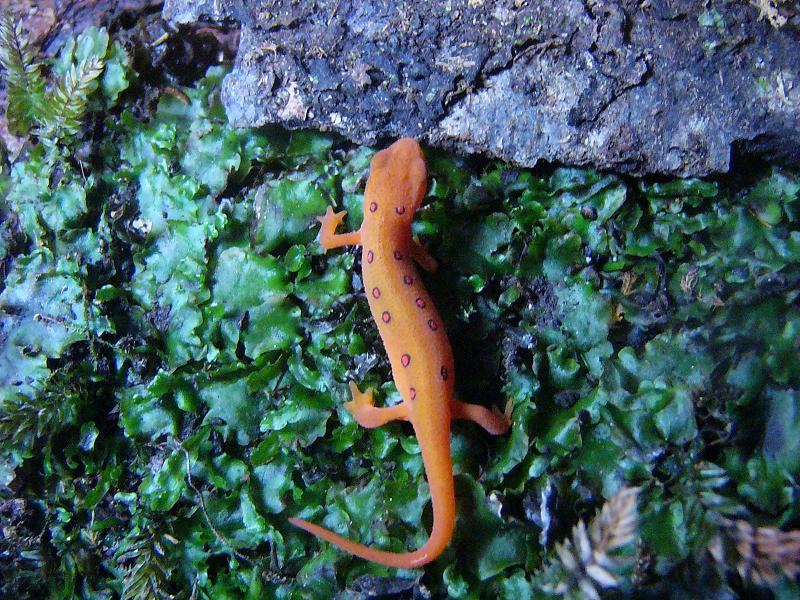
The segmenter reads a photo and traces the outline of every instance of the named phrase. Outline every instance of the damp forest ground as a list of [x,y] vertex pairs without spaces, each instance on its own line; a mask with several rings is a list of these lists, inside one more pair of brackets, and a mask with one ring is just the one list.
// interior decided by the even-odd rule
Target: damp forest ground
[[[424,277],[454,345],[458,396],[488,406],[513,403],[512,430],[494,438],[470,423],[454,422],[452,440],[458,509],[455,538],[442,557],[422,570],[398,571],[356,559],[288,525],[287,516],[302,516],[368,544],[398,551],[420,546],[430,529],[430,503],[417,441],[406,423],[365,431],[344,410],[350,380],[376,388],[380,403],[399,400],[361,285],[359,250],[321,251],[315,218],[330,205],[348,210],[347,229],[359,227],[363,191],[372,150],[315,132],[230,128],[218,94],[225,67],[213,67],[187,85],[153,85],[104,31],[91,28],[63,48],[50,69],[56,78],[95,55],[105,70],[82,91],[88,100],[78,128],[36,127],[24,149],[0,176],[0,597],[105,598],[365,598],[716,597],[797,597],[800,484],[800,305],[800,176],[769,164],[737,164],[730,176],[701,180],[647,180],[553,166],[530,170],[427,150],[430,190],[413,229],[441,266]],[[615,493],[637,487],[638,504],[621,509]]]

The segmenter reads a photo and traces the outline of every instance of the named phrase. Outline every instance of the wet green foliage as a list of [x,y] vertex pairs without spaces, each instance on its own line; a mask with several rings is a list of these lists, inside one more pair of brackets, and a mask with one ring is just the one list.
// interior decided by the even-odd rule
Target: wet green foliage
[[[330,204],[349,211],[345,227],[357,229],[371,151],[314,133],[232,129],[218,99],[223,69],[213,68],[183,95],[162,93],[151,111],[141,111],[128,59],[100,30],[65,48],[53,71],[64,75],[94,52],[107,62],[97,89],[87,89],[87,111],[102,127],[71,127],[31,148],[2,179],[0,325],[0,595],[12,597],[182,598],[359,598],[373,595],[532,598],[557,588],[555,544],[625,485],[640,486],[641,546],[626,588],[649,598],[689,593],[720,597],[749,585],[715,566],[706,549],[722,517],[788,529],[799,527],[800,311],[800,176],[777,168],[758,168],[725,180],[635,181],[578,169],[515,170],[503,164],[466,161],[429,150],[431,189],[414,228],[441,266],[424,277],[454,343],[459,397],[489,406],[513,401],[513,431],[496,439],[469,423],[453,424],[453,450],[459,513],[454,543],[426,570],[399,573],[343,554],[287,524],[288,515],[309,518],[360,541],[398,551],[423,544],[430,527],[430,507],[417,440],[403,423],[364,431],[343,408],[350,379],[377,389],[382,400],[399,399],[358,278],[359,251],[320,251],[315,218]],[[67,138],[92,144],[93,160],[81,165],[67,152]],[[783,580],[773,593],[789,598],[798,588]]]

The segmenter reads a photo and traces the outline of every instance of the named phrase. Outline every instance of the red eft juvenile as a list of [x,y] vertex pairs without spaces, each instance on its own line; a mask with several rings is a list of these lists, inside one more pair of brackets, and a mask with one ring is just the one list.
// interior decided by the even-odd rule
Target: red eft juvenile
[[476,422],[492,434],[504,434],[510,426],[509,415],[480,406],[461,402],[454,397],[454,365],[452,349],[436,308],[421,282],[414,261],[429,272],[436,268],[436,262],[411,235],[412,220],[426,193],[427,173],[422,151],[415,139],[403,138],[373,156],[364,198],[364,219],[359,231],[341,234],[334,233],[347,212],[334,213],[330,206],[321,221],[320,243],[326,250],[346,245],[362,245],[362,277],[370,308],[391,363],[393,378],[403,401],[398,405],[381,408],[375,407],[372,388],[362,393],[354,382],[349,383],[353,400],[345,406],[361,426],[375,428],[393,420],[405,420],[411,423],[418,440],[430,490],[433,509],[433,528],[427,543],[413,552],[395,553],[364,546],[302,519],[290,518],[291,523],[359,557],[389,566],[401,568],[417,568],[437,558],[450,541],[455,523],[455,502],[450,443],[450,424],[452,419],[468,419]]

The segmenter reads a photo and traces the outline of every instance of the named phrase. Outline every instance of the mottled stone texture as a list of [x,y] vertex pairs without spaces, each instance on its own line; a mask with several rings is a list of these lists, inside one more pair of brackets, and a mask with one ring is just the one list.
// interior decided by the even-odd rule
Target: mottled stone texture
[[640,174],[649,173],[694,176],[729,170],[733,153],[757,153],[772,161],[800,165],[800,81],[800,44],[796,18],[778,31],[758,19],[758,10],[744,1],[704,3],[695,0],[597,1],[564,0],[559,2],[503,1],[386,2],[381,0],[262,1],[226,0],[200,1],[166,0],[163,15],[175,24],[210,21],[241,27],[241,43],[233,71],[225,80],[223,98],[232,122],[243,127],[277,122],[292,128],[313,128],[338,132],[359,143],[376,144],[404,135],[459,152],[475,152],[531,167],[541,160]]

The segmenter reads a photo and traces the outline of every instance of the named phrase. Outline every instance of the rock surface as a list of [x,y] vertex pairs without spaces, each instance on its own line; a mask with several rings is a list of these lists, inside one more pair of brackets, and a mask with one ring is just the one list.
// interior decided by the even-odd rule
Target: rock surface
[[480,153],[529,167],[544,160],[631,173],[697,176],[730,170],[733,153],[757,153],[772,161],[800,165],[800,47],[796,15],[781,30],[771,27],[754,6],[739,1],[709,5],[691,0],[607,1],[459,0],[424,2],[369,0],[261,0],[165,0],[163,16],[176,25],[207,21],[241,27],[241,42],[233,70],[225,80],[223,98],[230,120],[241,127],[280,123],[291,128],[313,128],[337,132],[360,144],[377,144],[406,134],[452,151]]

